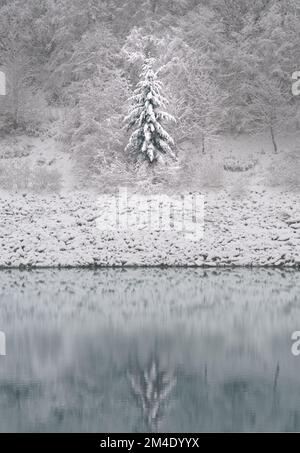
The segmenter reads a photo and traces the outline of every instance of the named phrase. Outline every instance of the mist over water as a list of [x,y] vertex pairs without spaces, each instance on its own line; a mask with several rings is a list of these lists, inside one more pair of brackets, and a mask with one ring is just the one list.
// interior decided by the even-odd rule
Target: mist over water
[[100,270],[72,270],[0,271],[0,330],[6,333],[6,356],[0,356],[0,430],[18,432],[141,432],[262,431],[300,431],[300,358],[291,354],[291,334],[300,328],[300,273],[295,271],[256,269],[215,270],[189,269],[131,269],[125,270],[104,269]]

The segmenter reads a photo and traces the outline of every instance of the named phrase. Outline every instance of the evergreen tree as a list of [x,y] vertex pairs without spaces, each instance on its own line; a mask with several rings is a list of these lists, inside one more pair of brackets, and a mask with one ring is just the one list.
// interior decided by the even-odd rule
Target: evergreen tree
[[133,103],[128,116],[124,119],[129,129],[136,128],[130,138],[126,151],[132,152],[138,157],[142,157],[152,163],[160,160],[164,155],[167,156],[175,157],[172,149],[174,145],[174,141],[163,126],[163,121],[175,121],[174,117],[160,108],[166,108],[167,100],[161,95],[162,85],[158,78],[158,70],[156,73],[153,68],[154,60],[151,58],[147,58],[143,66],[140,81],[137,86],[131,99]]

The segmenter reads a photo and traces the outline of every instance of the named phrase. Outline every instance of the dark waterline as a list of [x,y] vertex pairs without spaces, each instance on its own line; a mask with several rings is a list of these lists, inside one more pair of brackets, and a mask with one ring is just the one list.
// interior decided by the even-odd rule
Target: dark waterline
[[9,270],[0,272],[0,330],[6,333],[7,355],[0,357],[0,432],[127,432],[152,431],[175,432],[227,431],[300,431],[300,359],[291,354],[291,333],[300,329],[300,272],[291,270],[245,269],[206,270],[200,269],[138,269],[60,270],[47,269],[32,271]]

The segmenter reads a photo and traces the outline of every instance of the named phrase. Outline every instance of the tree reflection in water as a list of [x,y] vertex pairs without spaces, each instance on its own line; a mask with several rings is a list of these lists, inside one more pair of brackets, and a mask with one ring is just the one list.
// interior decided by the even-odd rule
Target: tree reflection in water
[[176,377],[172,371],[164,369],[160,363],[158,355],[155,354],[150,360],[145,367],[139,366],[135,371],[129,372],[129,377],[132,389],[138,403],[142,409],[143,419],[148,430],[152,432],[157,432],[159,428],[159,424],[164,414],[164,410],[171,393],[176,384]]

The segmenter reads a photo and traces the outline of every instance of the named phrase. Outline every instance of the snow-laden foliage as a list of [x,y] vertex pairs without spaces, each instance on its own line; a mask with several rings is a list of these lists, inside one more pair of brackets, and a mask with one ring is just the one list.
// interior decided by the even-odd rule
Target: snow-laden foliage
[[[138,123],[138,116],[132,132],[140,130],[129,145],[136,156],[144,157],[145,178],[152,181],[159,170],[170,181],[163,165],[149,165],[149,160],[166,156],[173,145],[166,135],[154,148],[154,136],[159,138],[167,132],[175,141],[181,167],[193,169],[194,165],[189,146],[197,153],[211,155],[216,162],[227,137],[245,135],[245,144],[253,134],[268,134],[268,142],[279,156],[285,151],[282,147],[283,134],[300,131],[300,112],[298,100],[292,93],[292,74],[299,69],[300,53],[299,41],[300,29],[300,9],[298,0],[194,0],[123,0],[96,1],[92,0],[0,0],[0,70],[6,74],[7,94],[0,97],[0,134],[5,139],[10,135],[19,139],[21,134],[47,139],[48,135],[67,138],[65,149],[74,151],[71,156],[75,164],[80,163],[84,180],[90,182],[94,176],[102,178],[121,160],[129,171],[134,170],[134,180],[138,179],[130,154],[123,151],[129,138],[122,127],[123,119],[127,112],[127,84],[134,86],[138,83],[141,66],[149,54],[155,61],[155,68],[159,68],[159,79],[165,88],[161,92],[169,101],[167,111],[176,118],[176,123],[165,124],[166,117],[158,118],[150,101],[157,124],[155,131],[145,132]],[[152,146],[142,153],[141,149],[150,133]],[[135,98],[132,114],[136,115],[139,104]],[[196,183],[203,177],[199,163],[199,173],[195,174]],[[209,181],[215,181],[215,171],[210,170]],[[166,167],[170,170],[170,161],[165,159]],[[116,177],[111,177],[110,185],[114,184]],[[147,87],[140,85],[140,93]]]
[[122,128],[122,123],[126,110],[126,100],[129,96],[129,92],[126,81],[119,73],[112,79],[103,74],[102,68],[99,66],[97,72],[92,79],[88,80],[84,83],[83,88],[78,94],[78,101],[67,115],[63,125],[63,131],[62,138],[67,147],[72,153],[74,161],[76,161],[76,173],[79,180],[90,184],[95,177],[111,171],[112,167],[120,163],[124,156],[123,150],[126,143],[126,139],[124,131]]
[[175,121],[175,117],[163,110],[167,104],[167,100],[162,94],[162,85],[158,78],[158,72],[153,70],[154,60],[148,57],[144,63],[138,84],[131,99],[132,103],[128,116],[126,116],[125,121],[129,130],[134,129],[129,141],[126,151],[134,154],[147,160],[151,163],[159,160],[165,155],[175,157],[173,150],[174,146],[174,141],[164,128],[163,123],[170,121]]

